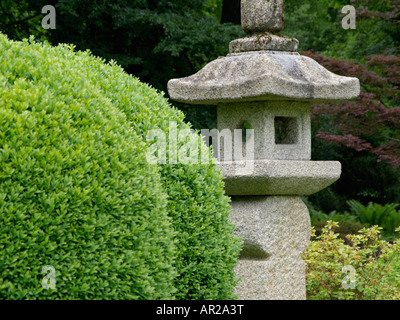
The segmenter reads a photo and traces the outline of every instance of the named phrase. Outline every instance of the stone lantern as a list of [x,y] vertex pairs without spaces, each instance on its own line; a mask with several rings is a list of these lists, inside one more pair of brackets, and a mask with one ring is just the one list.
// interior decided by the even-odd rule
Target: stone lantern
[[[359,79],[339,76],[327,70],[312,59],[297,53],[298,40],[278,34],[283,28],[283,0],[242,0],[242,27],[247,34],[246,38],[234,40],[230,44],[230,54],[211,62],[194,75],[185,78],[169,80],[168,89],[171,98],[179,102],[217,105],[218,131],[229,131],[233,136],[247,124],[251,134],[238,143],[232,139],[223,139],[218,148],[218,164],[224,175],[226,194],[231,197],[231,219],[236,225],[235,233],[244,240],[244,247],[235,271],[241,279],[236,289],[240,299],[305,299],[305,264],[301,257],[309,242],[310,232],[309,211],[299,196],[316,193],[339,179],[342,165],[336,161],[311,161],[311,126],[310,121],[311,103],[351,99],[357,97],[360,92]],[[250,170],[241,170],[250,161]],[[233,143],[233,147],[225,149],[227,143]],[[235,150],[233,156],[226,151]]]

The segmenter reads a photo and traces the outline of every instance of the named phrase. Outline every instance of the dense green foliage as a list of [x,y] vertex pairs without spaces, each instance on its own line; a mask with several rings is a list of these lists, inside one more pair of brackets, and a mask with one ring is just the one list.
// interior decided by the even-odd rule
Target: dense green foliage
[[[170,284],[176,274],[172,265],[174,254],[173,238],[174,234],[167,212],[167,200],[157,171],[145,164],[145,145],[131,128],[123,113],[98,90],[85,71],[74,66],[72,50],[67,47],[53,49],[35,44],[12,42],[0,35],[0,145],[1,165],[0,188],[0,297],[10,299],[59,298],[66,299],[107,299],[172,298],[175,290]],[[41,267],[51,265],[56,269],[57,290],[46,291],[41,286]]]
[[[103,59],[93,57],[89,52],[74,52],[73,47],[64,45],[53,48],[46,44],[8,41],[4,35],[0,35],[0,126],[0,152],[1,156],[0,197],[0,297],[10,299],[32,298],[91,299],[233,299],[234,269],[241,243],[232,234],[233,226],[228,220],[229,208],[228,199],[223,192],[222,176],[215,164],[187,165],[182,164],[150,165],[146,158],[148,147],[147,134],[150,130],[158,128],[168,133],[169,121],[175,121],[179,129],[191,129],[183,120],[183,114],[170,106],[166,100],[153,89],[127,74],[116,63],[105,64]],[[41,286],[41,267],[52,264],[56,270],[57,290],[44,291]],[[193,140],[202,141],[200,136],[191,133]]]
[[296,38],[300,40],[299,51],[313,50],[321,52],[329,57],[360,62],[364,57],[372,54],[389,53],[397,53],[392,49],[399,45],[399,40],[400,28],[398,24],[386,19],[364,19],[359,10],[358,12],[356,29],[352,30],[347,30],[343,29],[341,23],[344,15],[340,10],[346,5],[354,5],[356,9],[362,6],[369,8],[370,10],[384,12],[391,12],[390,4],[394,1],[379,1],[375,0],[363,1],[354,1],[351,3],[347,0],[311,0],[305,1],[285,0],[285,29],[283,33]]
[[364,152],[358,152],[349,148],[332,145],[319,139],[314,136],[312,141],[313,145],[312,156],[312,160],[329,160],[340,161],[342,165],[342,174],[340,179],[330,187],[308,197],[309,201],[315,205],[320,211],[329,212],[335,210],[342,212],[348,210],[347,200],[356,199],[365,204],[369,202],[384,203],[400,203],[400,186],[398,170],[383,162],[377,162],[375,157]]
[[399,204],[389,204],[381,205],[374,203],[370,203],[365,206],[359,202],[355,200],[349,200],[350,213],[355,216],[356,216],[359,221],[364,224],[370,227],[376,225],[382,228],[382,230],[388,233],[394,233],[397,228],[400,227],[400,211],[396,210],[399,206]]
[[400,240],[390,243],[380,239],[380,232],[378,227],[364,228],[357,234],[347,236],[347,245],[334,230],[341,223],[329,221],[322,231],[322,234],[313,240],[303,256],[307,266],[306,271],[306,279],[307,298],[313,300],[396,300],[400,298]]
[[345,240],[348,234],[356,234],[368,225],[363,224],[358,221],[357,217],[350,214],[342,213],[335,211],[329,212],[331,213],[326,213],[313,209],[312,204],[310,208],[310,213],[311,223],[314,229],[314,236],[320,236],[324,227],[325,227],[328,221],[339,222],[339,226],[335,230],[338,234],[340,238]]
[[44,15],[41,12],[41,8],[45,5],[50,4],[50,1],[44,0],[21,0],[17,1],[13,0],[2,0],[0,3],[0,32],[7,34],[10,39],[21,40],[25,38],[29,38],[30,35],[34,35],[38,39],[45,39],[49,36],[49,32],[42,28],[41,21]]

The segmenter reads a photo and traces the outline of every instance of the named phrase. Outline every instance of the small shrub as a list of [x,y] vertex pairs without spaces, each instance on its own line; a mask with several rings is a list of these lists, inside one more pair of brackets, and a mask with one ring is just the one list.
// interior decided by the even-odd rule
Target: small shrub
[[[400,277],[399,273],[400,249],[400,241],[388,242],[380,239],[380,228],[376,226],[362,229],[358,235],[347,235],[349,245],[344,242],[334,230],[338,226],[339,222],[328,221],[327,225],[323,228],[322,233],[316,240],[312,240],[308,248],[302,256],[306,264],[306,280],[307,298],[312,300],[361,299],[359,300],[400,299]],[[348,273],[343,273],[344,267],[349,267],[356,272],[353,278],[355,287],[347,287],[344,282],[348,283]],[[312,229],[313,238],[316,230]]]
[[[347,235],[352,234],[358,234],[360,230],[361,230],[367,226],[356,221],[353,221],[343,220],[341,221],[340,221],[338,226],[335,228],[335,232],[339,235],[339,237],[347,242]],[[323,233],[323,230],[329,220],[326,220],[322,221],[318,221],[313,224],[313,225],[315,232],[314,239],[319,236]]]

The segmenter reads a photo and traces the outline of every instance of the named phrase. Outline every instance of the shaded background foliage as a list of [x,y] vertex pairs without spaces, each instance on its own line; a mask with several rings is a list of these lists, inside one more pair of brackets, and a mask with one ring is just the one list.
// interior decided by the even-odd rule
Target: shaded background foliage
[[[317,208],[325,211],[344,210],[349,199],[357,199],[365,203],[369,201],[380,203],[400,202],[400,118],[399,107],[400,59],[399,55],[400,43],[399,16],[400,1],[356,0],[311,0],[305,1],[285,0],[285,30],[281,33],[295,37],[300,41],[299,52],[313,58],[330,70],[339,74],[358,77],[361,81],[362,91],[360,97],[350,101],[313,106],[313,133],[312,156],[315,160],[340,160],[344,166],[341,179],[332,186],[308,199]],[[240,0],[43,0],[4,0],[1,6],[0,30],[13,39],[21,39],[33,34],[39,39],[46,39],[53,44],[64,43],[73,43],[81,50],[90,49],[95,55],[115,60],[128,72],[167,94],[166,85],[169,79],[191,75],[202,68],[208,62],[227,53],[230,40],[245,36],[240,26]],[[198,129],[216,127],[216,108],[212,106],[188,106],[170,101],[184,112],[187,119]],[[40,9],[46,4],[54,4],[57,11],[57,30],[42,30]],[[353,30],[344,30],[341,25],[343,5],[353,4],[357,10],[357,28]]]

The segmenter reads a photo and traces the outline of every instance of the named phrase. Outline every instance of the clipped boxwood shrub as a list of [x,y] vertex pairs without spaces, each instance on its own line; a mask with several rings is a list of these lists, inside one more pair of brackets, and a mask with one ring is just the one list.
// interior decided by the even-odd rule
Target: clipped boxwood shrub
[[[179,129],[191,129],[183,120],[183,114],[169,105],[162,95],[125,72],[114,63],[107,64],[87,52],[74,52],[73,46],[63,45],[56,47],[31,41],[13,42],[0,34],[0,297],[10,299],[60,298],[65,299],[234,299],[235,276],[233,270],[242,243],[231,233],[234,227],[228,220],[229,208],[228,199],[223,192],[222,174],[214,164],[169,164],[149,165],[146,160],[148,132],[156,127],[168,133],[169,122],[175,121]],[[41,272],[44,265],[53,265],[56,271],[56,290],[44,290],[41,284],[44,276]],[[192,137],[200,141],[201,137],[191,132]]]
[[[167,201],[159,173],[144,163],[146,146],[132,129],[124,114],[93,84],[82,76],[91,69],[79,71],[70,58],[74,54],[66,46],[54,48],[44,45],[8,41],[5,36],[0,35],[0,262],[0,297],[10,299],[62,298],[60,299],[168,299],[174,296],[174,289],[170,284],[176,275],[172,262],[174,258],[173,231],[167,212]],[[42,289],[42,267],[52,265],[56,272],[56,290]]]
[[[215,163],[205,164],[200,162],[198,158],[193,159],[194,164],[188,165],[180,163],[176,164],[169,164],[169,153],[165,164],[160,166],[160,171],[164,186],[168,196],[168,212],[172,219],[174,229],[177,233],[177,256],[175,264],[178,274],[175,283],[177,299],[230,299],[236,297],[233,291],[236,276],[233,269],[237,261],[242,244],[240,240],[233,235],[234,225],[227,220],[230,212],[229,198],[224,195],[224,188],[222,172],[216,168]],[[124,113],[135,131],[146,141],[150,130],[157,128],[164,132],[168,143],[170,123],[176,123],[178,130],[189,130],[191,125],[184,123],[184,114],[175,108],[171,107],[165,98],[153,89],[128,75],[118,66],[114,64],[107,66],[98,59],[94,59],[87,53],[81,53],[76,59],[76,64],[83,68],[88,66],[97,72],[91,73],[91,81],[97,85],[107,98],[114,102]],[[192,134],[189,136],[199,143],[203,143],[201,136]],[[208,149],[208,158],[213,159]],[[179,142],[178,149],[183,144]]]

